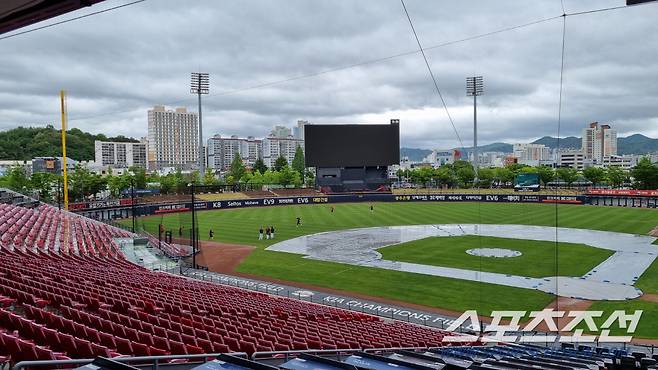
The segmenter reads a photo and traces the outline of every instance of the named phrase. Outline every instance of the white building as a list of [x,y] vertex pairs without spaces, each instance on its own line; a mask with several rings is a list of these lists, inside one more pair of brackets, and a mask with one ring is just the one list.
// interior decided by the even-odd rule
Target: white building
[[304,127],[309,124],[309,121],[305,120],[298,120],[297,122],[297,126],[293,128],[293,137],[296,139],[300,140],[304,140]]
[[485,167],[504,167],[505,159],[508,155],[508,153],[500,152],[483,152],[480,157],[480,166]]
[[184,169],[190,169],[198,166],[199,152],[198,118],[196,113],[188,112],[186,108],[177,108],[173,110],[166,110],[164,106],[156,106],[148,112],[148,169],[159,169],[163,167],[174,167]]
[[246,166],[253,166],[258,158],[262,158],[262,140],[256,139],[252,136],[245,138],[238,138],[235,134],[229,138],[224,138],[220,135],[216,135],[208,139],[207,143],[208,157],[208,167],[220,171],[228,170],[236,154],[239,154]]
[[147,168],[147,143],[143,141],[139,143],[121,142],[113,142],[95,141],[95,166],[103,168],[127,168],[135,166]]
[[32,172],[32,160],[0,160],[0,176],[4,176],[7,171],[14,167],[22,167],[26,175],[30,176]]
[[550,148],[542,144],[523,143],[513,144],[513,154],[519,161],[519,163],[537,161],[537,162],[551,159],[551,152]]
[[636,166],[639,159],[639,156],[630,155],[626,155],[620,156],[614,155],[616,156],[607,156],[603,157],[603,162],[602,160],[601,166],[606,168],[612,166],[618,166],[626,170],[631,169]]
[[283,126],[275,126],[269,135],[262,142],[262,150],[264,163],[269,168],[273,167],[278,157],[283,156],[287,161],[290,166],[294,158],[295,153],[298,146],[304,151],[304,140],[297,139],[291,134],[291,130]]
[[302,140],[294,139],[292,136],[284,138],[269,136],[262,141],[263,158],[265,165],[269,168],[273,167],[278,157],[283,156],[287,161],[290,166],[294,158],[297,147],[301,147],[304,151],[304,141]]
[[400,162],[401,163],[388,166],[388,177],[391,178],[397,178],[397,171],[401,169],[402,170],[412,169],[415,162],[411,161],[408,156],[405,156],[400,158]]
[[434,167],[439,167],[446,164],[450,164],[454,163],[457,158],[456,151],[451,149],[449,150],[443,150],[435,149],[422,160],[422,162],[431,164]]
[[611,126],[606,124],[599,125],[599,122],[592,122],[587,128],[583,129],[582,136],[582,151],[587,159],[591,159],[596,163],[603,164],[603,158],[607,156],[617,156],[617,131],[611,128]]
[[592,165],[592,160],[587,158],[582,150],[565,150],[557,152],[557,167],[570,167],[580,171]]

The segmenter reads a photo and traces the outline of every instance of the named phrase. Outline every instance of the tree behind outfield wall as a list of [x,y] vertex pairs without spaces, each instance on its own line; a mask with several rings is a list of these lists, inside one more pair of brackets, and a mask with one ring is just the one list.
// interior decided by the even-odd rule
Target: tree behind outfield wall
[[268,168],[267,167],[262,159],[263,158],[258,158],[255,162],[253,168],[254,171],[260,172],[261,175],[265,173],[265,172]]
[[430,181],[434,175],[434,169],[431,167],[422,167],[414,170],[411,174],[411,180],[414,184],[421,185],[427,185]]
[[163,194],[168,194],[173,192],[176,188],[176,179],[174,174],[169,174],[165,176],[161,176],[159,179],[160,187],[160,192]]
[[182,172],[179,167],[173,175],[174,184],[176,193],[180,194],[184,194],[187,190],[188,180],[182,173]]
[[92,172],[86,168],[80,165],[76,165],[68,178],[69,186],[69,196],[71,200],[83,200],[88,197],[93,196],[107,189],[107,179],[98,174]]
[[276,160],[274,166],[274,170],[277,171],[281,171],[284,167],[288,165],[287,159],[285,157],[281,156],[279,156]]
[[51,173],[33,173],[30,178],[30,186],[32,190],[38,193],[39,200],[47,202],[55,200],[57,196],[57,190],[58,184],[61,180],[61,177]]
[[128,168],[128,170],[134,182],[135,189],[146,189],[147,185],[147,177],[145,169],[142,167],[136,166],[132,166]]
[[489,168],[480,168],[478,172],[478,187],[483,188],[487,188],[491,187],[494,177],[495,173],[493,169]]
[[26,169],[22,166],[13,166],[8,169],[3,177],[3,185],[12,190],[25,194],[31,190],[30,178],[27,175]]
[[314,187],[315,185],[315,176],[314,172],[309,169],[306,169],[305,171],[304,178],[304,182],[306,187]]
[[279,172],[278,170],[279,179],[278,183],[285,186],[294,184],[296,179],[294,174],[297,174],[297,178],[300,178],[298,173],[290,168],[288,165],[285,165]]
[[607,172],[605,169],[598,167],[589,167],[585,169],[584,168],[583,172],[583,177],[587,179],[588,181],[592,182],[593,186],[597,186],[599,184],[603,182],[607,179]]
[[524,171],[532,171],[530,166],[524,164],[516,163],[511,163],[513,164],[508,164],[505,168],[509,169],[513,174],[513,178],[522,173],[530,173]]
[[216,179],[212,170],[213,169],[207,168],[204,175],[203,180],[203,184],[206,185],[216,185],[217,183],[217,179]]
[[254,171],[253,174],[247,183],[253,187],[254,188],[261,188],[264,183],[264,176],[258,171]]
[[496,168],[494,171],[494,177],[496,181],[497,182],[503,186],[508,184],[509,183],[513,183],[515,176],[514,172],[510,169],[506,167],[502,167],[500,168]]
[[558,178],[564,182],[567,186],[571,186],[578,178],[578,171],[570,167],[561,167],[556,170],[556,174]]
[[123,174],[119,175],[115,175],[109,174],[106,179],[108,189],[112,197],[119,197],[123,191],[131,187],[131,180],[130,182],[131,176],[126,170]]
[[433,177],[434,179],[440,187],[446,186],[447,187],[451,187],[456,183],[456,178],[451,166],[442,166],[435,169]]
[[555,170],[552,168],[548,166],[541,165],[536,167],[537,173],[539,176],[541,184],[545,185],[553,181],[555,178]]
[[273,171],[269,168],[263,175],[263,183],[266,184],[278,184],[280,183],[280,179],[279,172],[277,171]]
[[301,175],[302,181],[304,177],[305,165],[305,161],[304,154],[302,148],[298,145],[296,148],[294,157],[291,165],[292,169],[298,172]]
[[630,172],[633,179],[633,184],[636,189],[658,189],[658,166],[652,164],[650,160],[644,156]]
[[619,166],[611,166],[607,168],[607,178],[610,185],[614,187],[619,187],[626,182],[628,177],[628,173],[623,169]]
[[241,157],[239,153],[236,153],[232,161],[228,172],[228,176],[232,176],[233,180],[238,180],[242,178],[246,170]]
[[475,176],[475,172],[472,166],[464,166],[456,170],[456,176],[459,182],[459,185],[465,188],[469,188],[472,187]]

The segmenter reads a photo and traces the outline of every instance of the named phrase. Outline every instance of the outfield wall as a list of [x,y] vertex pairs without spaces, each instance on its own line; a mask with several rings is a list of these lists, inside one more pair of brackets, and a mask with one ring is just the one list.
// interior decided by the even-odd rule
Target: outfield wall
[[[429,194],[405,195],[383,194],[352,194],[348,195],[331,195],[287,197],[209,201],[195,201],[196,210],[228,209],[250,207],[261,207],[287,205],[330,204],[365,202],[474,202],[499,203],[549,203],[572,204],[587,204],[587,197],[582,195],[572,196],[541,195],[531,194],[512,194],[508,195],[492,194]],[[130,217],[133,208],[132,204],[131,205],[116,206],[92,208],[79,208],[72,211],[83,214],[89,217],[104,220],[109,219]],[[134,209],[137,216],[144,216],[191,211],[192,202],[135,205]]]
[[[195,210],[223,209],[288,205],[327,204],[364,202],[480,202],[503,203],[555,203],[584,204],[585,196],[520,195],[478,195],[470,194],[438,195],[404,195],[382,194],[364,194],[362,195],[343,195],[309,196],[252,199],[195,202]],[[158,214],[190,211],[192,206],[191,202],[176,204],[152,205],[136,207],[136,213],[141,216]]]

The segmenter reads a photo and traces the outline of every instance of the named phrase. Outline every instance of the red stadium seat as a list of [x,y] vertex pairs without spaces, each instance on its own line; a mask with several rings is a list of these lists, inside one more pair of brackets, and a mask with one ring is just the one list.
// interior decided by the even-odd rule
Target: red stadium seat
[[34,210],[0,203],[0,327],[20,332],[20,337],[4,333],[0,338],[12,353],[36,358],[84,357],[152,354],[156,355],[218,352],[323,349],[353,348],[402,345],[440,346],[444,332],[397,321],[383,320],[372,316],[197,280],[147,270],[125,259],[113,238],[132,235],[119,229],[43,205]]

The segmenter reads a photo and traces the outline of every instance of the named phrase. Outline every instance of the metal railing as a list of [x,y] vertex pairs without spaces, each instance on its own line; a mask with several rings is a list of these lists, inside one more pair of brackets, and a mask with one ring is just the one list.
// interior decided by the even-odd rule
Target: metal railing
[[[391,352],[400,350],[413,351],[425,351],[440,348],[440,347],[399,347],[394,348],[345,349],[309,350],[301,350],[279,351],[255,352],[250,356],[243,352],[229,353],[230,355],[256,361],[263,361],[272,360],[287,361],[302,354],[309,354],[327,357],[332,357],[340,361],[344,358],[358,352],[374,353]],[[114,361],[129,364],[133,364],[143,369],[148,368],[156,370],[162,365],[178,365],[185,364],[185,366],[206,362],[210,359],[215,358],[221,355],[220,353],[209,353],[207,354],[181,355],[153,356],[129,357],[118,357],[110,358]],[[36,368],[42,368],[47,369],[72,367],[69,365],[78,365],[82,366],[91,363],[95,359],[72,359],[66,360],[23,361],[13,365],[12,370],[24,370]],[[201,360],[199,361],[172,362],[172,360]]]
[[[190,360],[201,359],[200,363],[206,363],[208,358],[213,358],[222,354],[218,353],[209,353],[207,354],[181,355],[153,356],[131,357],[115,357],[111,360],[123,363],[137,363],[142,367],[147,364],[153,370],[157,370],[161,364],[168,363],[172,360]],[[65,365],[85,365],[95,360],[93,359],[72,359],[70,360],[57,360],[35,361],[23,361],[18,363],[13,366],[12,370],[23,370],[37,368],[51,368],[68,367]],[[250,357],[244,352],[238,352],[236,353],[229,353],[230,355],[247,359]]]
[[301,354],[306,354],[322,356],[329,356],[341,361],[343,357],[347,357],[355,353],[360,352],[372,353],[391,352],[402,350],[411,351],[425,351],[442,347],[392,347],[390,348],[379,348],[357,349],[345,349],[307,350],[272,351],[255,352],[249,357],[255,361],[260,361],[272,359],[279,359],[285,361],[298,356]]

